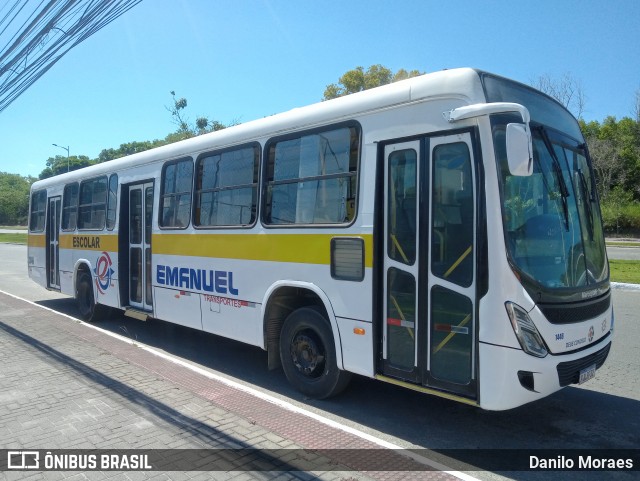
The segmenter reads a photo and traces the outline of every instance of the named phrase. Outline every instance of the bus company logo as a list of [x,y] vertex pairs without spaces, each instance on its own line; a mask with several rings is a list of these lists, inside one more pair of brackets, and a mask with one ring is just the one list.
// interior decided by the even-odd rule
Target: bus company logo
[[101,255],[96,262],[96,266],[94,270],[96,277],[96,286],[98,290],[101,294],[104,294],[111,284],[112,277],[115,271],[112,268],[112,261],[108,253],[103,251]]
[[593,340],[594,336],[594,328],[595,327],[591,326],[588,332],[588,339],[590,343]]

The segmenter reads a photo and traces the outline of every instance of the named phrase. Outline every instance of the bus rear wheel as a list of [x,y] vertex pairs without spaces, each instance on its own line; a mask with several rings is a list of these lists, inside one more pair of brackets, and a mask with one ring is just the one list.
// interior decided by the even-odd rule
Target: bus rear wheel
[[88,322],[96,322],[104,318],[108,313],[109,309],[105,306],[95,303],[91,275],[85,271],[83,271],[78,274],[78,278],[76,284],[76,296],[75,294],[76,303],[81,319]]
[[283,368],[288,381],[298,390],[307,396],[317,399],[323,399],[336,395],[345,389],[350,379],[350,373],[340,370],[337,366],[336,350],[332,333],[328,320],[318,309],[311,307],[304,307],[294,311],[285,320],[280,337],[280,355]]

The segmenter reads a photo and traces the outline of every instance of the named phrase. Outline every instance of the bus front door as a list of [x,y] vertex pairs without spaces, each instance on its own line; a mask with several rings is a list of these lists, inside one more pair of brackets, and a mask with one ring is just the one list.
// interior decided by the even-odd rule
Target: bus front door
[[385,168],[384,185],[384,240],[382,328],[382,370],[384,375],[412,383],[472,398],[476,398],[475,321],[475,242],[476,236],[475,177],[471,136],[468,132],[449,136],[425,137],[411,141],[386,144],[384,150]]
[[151,311],[153,307],[152,294],[152,278],[151,239],[153,212],[153,183],[144,183],[129,186],[128,213],[129,218],[128,233],[128,266],[129,306],[147,311]]
[[52,289],[60,289],[59,254],[59,236],[60,224],[61,202],[60,196],[48,198],[46,233],[47,251],[46,257],[47,269],[47,277],[48,287]]

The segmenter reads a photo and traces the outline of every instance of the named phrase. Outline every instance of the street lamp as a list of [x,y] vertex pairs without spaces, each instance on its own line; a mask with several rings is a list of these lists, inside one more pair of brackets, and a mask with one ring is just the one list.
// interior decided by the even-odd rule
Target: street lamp
[[64,147],[53,143],[52,145],[60,148],[67,151],[67,172],[69,172],[69,152],[70,146]]

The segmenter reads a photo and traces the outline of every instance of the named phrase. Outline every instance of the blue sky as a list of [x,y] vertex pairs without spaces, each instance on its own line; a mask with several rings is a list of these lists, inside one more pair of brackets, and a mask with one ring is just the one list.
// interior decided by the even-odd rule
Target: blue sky
[[608,115],[631,116],[636,90],[640,89],[640,0],[535,1],[409,0],[386,1],[342,0],[319,1],[249,0],[145,0],[71,51],[0,115],[0,171],[38,176],[49,157],[67,153],[51,144],[70,146],[70,155],[86,155],[94,159],[103,148],[116,148],[122,143],[163,138],[175,128],[165,107],[171,104],[170,90],[188,99],[187,115],[192,121],[201,114],[225,123],[237,120],[244,122],[319,101],[327,84],[335,82],[347,69],[381,63],[395,71],[400,68],[430,71],[466,66],[483,69],[530,84],[542,74],[559,79],[567,73],[580,82],[586,95],[585,120],[602,120]]

